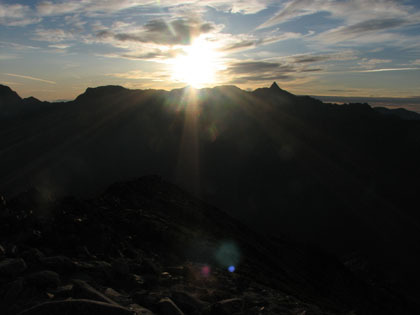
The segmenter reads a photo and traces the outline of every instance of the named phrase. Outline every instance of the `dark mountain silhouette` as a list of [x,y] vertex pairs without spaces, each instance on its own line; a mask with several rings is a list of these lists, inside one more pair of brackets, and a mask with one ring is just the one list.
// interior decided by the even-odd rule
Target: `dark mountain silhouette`
[[369,275],[372,282],[386,284],[413,300],[420,296],[417,283],[420,279],[418,267],[420,254],[419,233],[420,216],[417,210],[419,192],[420,125],[418,121],[405,121],[393,115],[385,115],[365,104],[333,105],[305,96],[295,96],[274,85],[248,92],[229,86],[197,90],[186,88],[169,91],[155,90],[131,90],[116,86],[91,88],[71,102],[50,104],[30,113],[2,119],[0,129],[0,190],[9,197],[30,186],[37,187],[44,196],[74,194],[81,196],[97,193],[109,183],[147,174],[158,174],[222,209],[257,230],[279,235],[286,234],[300,241],[316,244],[338,258],[355,272]]
[[155,176],[147,176],[135,180],[113,184],[101,195],[89,200],[67,197],[57,200],[46,200],[40,191],[27,191],[8,201],[2,200],[0,211],[1,218],[0,241],[1,245],[0,270],[0,308],[4,314],[153,314],[239,314],[413,314],[414,306],[388,288],[355,274],[333,257],[315,248],[295,243],[283,238],[269,238],[254,232],[218,209],[211,206]]
[[420,120],[420,114],[407,110],[403,108],[391,109],[383,107],[374,107],[375,110],[385,115],[394,115],[402,119],[407,120]]
[[34,97],[30,97],[22,99],[16,92],[12,90],[8,87],[0,84],[0,121],[3,119],[8,119],[26,115],[31,114],[45,108],[46,108],[52,105],[47,102],[42,102]]
[[0,108],[3,112],[3,107],[8,106],[12,106],[12,105],[20,103],[22,100],[18,94],[14,91],[9,88],[8,86],[0,85]]

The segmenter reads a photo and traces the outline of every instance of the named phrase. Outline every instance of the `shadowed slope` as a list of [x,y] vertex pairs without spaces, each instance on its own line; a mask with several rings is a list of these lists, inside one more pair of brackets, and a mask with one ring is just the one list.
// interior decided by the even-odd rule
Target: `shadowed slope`
[[385,274],[384,278],[407,294],[416,295],[416,279],[420,280],[418,271],[419,255],[418,233],[420,218],[414,206],[420,193],[417,183],[420,173],[419,123],[382,115],[366,104],[335,105],[323,103],[312,98],[292,95],[274,84],[271,88],[259,89],[253,92],[246,92],[232,86],[198,90],[187,88],[170,91],[144,90],[130,90],[120,87],[102,87],[88,90],[74,101],[52,106],[48,109],[14,120],[7,120],[0,126],[0,163],[7,166],[0,169],[0,189],[11,195],[29,185],[34,185],[46,195],[89,194],[103,189],[107,183],[145,174],[155,173],[172,180],[259,230],[288,234],[303,241],[314,242],[348,262],[348,256]]

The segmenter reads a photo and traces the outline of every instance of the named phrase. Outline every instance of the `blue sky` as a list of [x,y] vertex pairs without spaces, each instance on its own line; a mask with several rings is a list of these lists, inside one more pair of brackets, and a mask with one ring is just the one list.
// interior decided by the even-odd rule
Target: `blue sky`
[[245,89],[254,89],[277,81],[280,86],[296,94],[377,97],[418,97],[420,93],[420,1],[372,0],[293,0],[289,1],[251,0],[235,1],[217,0],[82,0],[78,1],[0,1],[0,83],[8,85],[24,97],[32,95],[43,100],[72,99],[90,86],[117,84],[132,88],[157,88],[170,89],[184,86],[194,80],[200,82],[200,87],[233,84]]

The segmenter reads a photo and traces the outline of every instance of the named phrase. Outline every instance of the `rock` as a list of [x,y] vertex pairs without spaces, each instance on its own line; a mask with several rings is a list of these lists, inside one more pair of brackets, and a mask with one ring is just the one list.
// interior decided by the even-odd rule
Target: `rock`
[[24,289],[25,285],[25,282],[23,278],[19,278],[6,285],[4,292],[2,297],[4,301],[8,301],[10,304],[10,301],[15,301],[13,300],[17,299]]
[[122,294],[111,288],[107,288],[104,293],[105,295],[114,301],[121,305],[127,305],[131,303],[132,302],[130,298],[126,295]]
[[66,298],[73,297],[73,289],[74,285],[72,284],[66,284],[68,285],[61,286],[52,291],[52,292],[56,298]]
[[187,268],[181,265],[182,266],[175,266],[167,267],[166,270],[168,272],[172,275],[175,276],[180,276],[184,277],[187,276],[188,272]]
[[72,315],[90,315],[94,314],[109,315],[134,315],[135,313],[130,310],[114,304],[110,304],[102,302],[82,299],[76,299],[72,300],[58,301],[42,303],[21,312],[20,315],[44,315],[49,314]]
[[130,270],[129,266],[126,260],[122,258],[118,259],[116,259],[112,264],[112,268],[115,273],[117,273],[117,275],[125,277],[129,274]]
[[5,259],[0,262],[0,276],[12,277],[18,275],[27,269],[27,266],[24,260],[20,258],[18,259],[14,259],[8,258],[10,259]]
[[33,273],[25,277],[25,281],[26,280],[28,284],[30,284],[39,288],[55,288],[59,286],[61,282],[60,280],[60,276],[55,272],[47,270],[43,270],[45,271],[41,271]]
[[159,301],[158,306],[158,307],[162,315],[182,315],[184,314],[174,302],[169,298],[163,298]]
[[137,304],[130,304],[128,307],[128,309],[133,311],[137,314],[135,315],[154,315],[154,313],[148,309],[141,306]]
[[201,311],[201,310],[207,306],[207,303],[205,303],[192,295],[186,292],[180,291],[175,291],[171,293],[171,296],[174,302],[183,310],[187,313],[193,313]]
[[146,259],[144,260],[143,260],[140,268],[142,274],[158,276],[160,276],[160,272],[161,273],[157,265],[152,260]]
[[237,313],[241,313],[243,311],[244,303],[242,299],[240,298],[231,298],[233,299],[228,299],[220,301],[211,306],[211,314],[218,315],[228,315]]
[[131,288],[138,289],[144,287],[145,279],[142,277],[136,274],[130,274],[128,278],[129,284]]
[[73,291],[74,297],[79,298],[86,299],[95,300],[111,304],[119,305],[114,301],[94,288],[86,282],[82,280],[76,279],[74,280],[72,280],[72,281],[74,285]]
[[96,261],[91,261],[87,262],[79,261],[75,263],[76,266],[79,271],[83,272],[88,274],[94,278],[97,278],[111,280],[113,279],[113,275],[112,268],[111,264],[107,262],[95,260]]
[[35,248],[31,248],[21,253],[21,255],[25,260],[26,261],[32,263],[41,261],[45,256],[39,249]]
[[133,300],[134,301],[139,304],[147,307],[152,308],[160,301],[162,297],[160,293],[155,292],[151,292],[144,290],[143,291],[139,291],[135,292],[131,295]]
[[54,256],[50,257],[46,257],[41,259],[41,263],[47,268],[55,271],[62,272],[70,272],[74,270],[75,269],[75,265],[73,261],[69,258],[65,256]]

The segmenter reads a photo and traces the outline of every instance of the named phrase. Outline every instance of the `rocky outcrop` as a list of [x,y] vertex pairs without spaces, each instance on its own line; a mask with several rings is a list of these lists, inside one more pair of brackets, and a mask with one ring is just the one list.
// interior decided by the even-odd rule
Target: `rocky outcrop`
[[[405,301],[385,288],[365,282],[332,257],[321,252],[284,240],[267,238],[253,232],[221,211],[195,198],[156,176],[148,176],[133,181],[116,183],[97,198],[88,200],[66,198],[35,203],[38,198],[26,198],[3,204],[3,224],[10,228],[0,231],[0,243],[3,249],[0,258],[0,308],[2,314],[144,314],[182,315],[263,314],[339,314],[353,311],[357,314],[403,314],[409,312],[410,306],[404,305]],[[33,235],[37,237],[22,237],[22,235]]]

